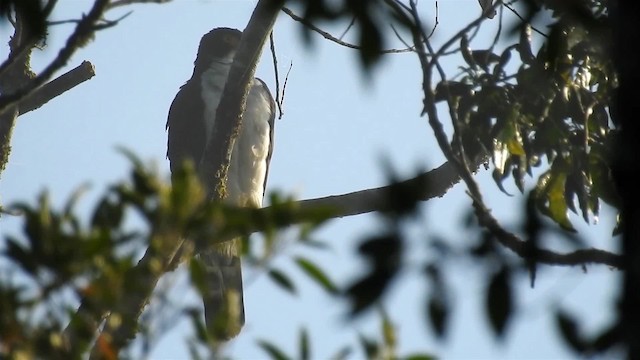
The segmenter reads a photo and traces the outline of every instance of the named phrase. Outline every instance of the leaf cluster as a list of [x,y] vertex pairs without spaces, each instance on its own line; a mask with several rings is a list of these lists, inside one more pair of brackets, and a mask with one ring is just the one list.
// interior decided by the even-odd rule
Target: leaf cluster
[[[589,27],[569,16],[558,18],[552,26],[546,42],[535,53],[531,41],[531,26],[525,25],[520,28],[518,41],[508,46],[499,54],[494,53],[492,48],[476,50],[472,49],[465,35],[461,38],[460,49],[466,64],[463,68],[464,75],[460,81],[441,81],[436,88],[436,100],[446,100],[456,113],[459,122],[458,126],[465,148],[484,148],[491,154],[494,166],[493,177],[500,189],[506,193],[503,182],[510,177],[520,192],[525,192],[525,177],[534,175],[533,168],[540,168],[542,172],[536,183],[534,194],[538,210],[560,225],[565,230],[574,231],[568,216],[568,210],[581,215],[587,223],[591,215],[597,219],[601,200],[617,208],[619,201],[610,175],[612,147],[617,131],[612,113],[612,100],[618,81],[610,56],[610,30],[603,27]],[[510,63],[514,56],[520,57],[517,63]]]

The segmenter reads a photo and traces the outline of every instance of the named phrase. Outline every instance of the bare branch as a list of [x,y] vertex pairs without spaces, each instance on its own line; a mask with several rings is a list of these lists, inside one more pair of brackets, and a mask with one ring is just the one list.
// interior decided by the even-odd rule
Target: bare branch
[[[382,211],[389,210],[389,191],[392,186],[385,186],[383,187],[368,189],[350,193],[300,201],[298,206],[304,210],[310,210],[316,208],[325,208],[332,209],[332,217],[342,217],[362,214],[377,211]],[[460,181],[460,177],[454,166],[448,162],[435,169],[423,173],[413,178],[403,181],[398,185],[407,186],[417,191],[414,194],[416,200],[425,201],[445,195],[454,185]],[[485,160],[479,156],[477,163],[478,166]]]
[[18,104],[19,116],[37,109],[52,99],[60,95],[78,85],[92,78],[95,74],[95,70],[92,64],[88,61],[83,61],[79,66],[71,70],[46,84],[36,90],[29,96],[21,100]]
[[[289,67],[285,76],[285,78],[281,94],[280,102],[282,103],[280,105],[283,109],[284,105],[284,102],[286,94],[286,90],[289,77],[291,71],[292,69],[293,63],[291,60]],[[281,116],[285,113],[281,112]]]
[[21,100],[47,81],[54,73],[65,65],[78,48],[88,40],[95,30],[95,24],[102,16],[108,4],[108,0],[96,0],[93,7],[77,26],[72,35],[67,39],[67,43],[59,52],[57,56],[38,76],[22,86],[18,89],[6,95],[0,96],[0,114],[16,103]]
[[[121,21],[131,15],[134,11],[130,11],[114,20],[101,19],[95,24],[94,31],[103,30],[117,25]],[[47,24],[51,26],[53,25],[74,24],[79,24],[83,19],[70,19],[69,20],[51,21]]]
[[283,113],[282,106],[280,96],[280,89],[279,74],[278,67],[277,56],[275,48],[275,43],[273,34],[273,30],[269,36],[270,44],[270,48],[272,56],[272,60],[274,68],[274,75],[276,87],[275,90],[275,100],[278,110],[279,114],[278,119],[282,119]]

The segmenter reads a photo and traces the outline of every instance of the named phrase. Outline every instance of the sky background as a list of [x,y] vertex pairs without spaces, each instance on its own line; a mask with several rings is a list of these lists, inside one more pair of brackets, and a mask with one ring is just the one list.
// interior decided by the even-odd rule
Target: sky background
[[[20,201],[34,202],[38,192],[49,188],[55,204],[63,204],[73,190],[83,183],[91,186],[78,209],[88,215],[106,186],[127,177],[131,166],[115,147],[124,146],[155,166],[169,179],[165,126],[168,109],[179,87],[190,77],[200,37],[216,26],[244,29],[256,2],[250,0],[215,1],[177,0],[169,4],[136,6],[112,11],[107,17],[114,20],[132,8],[134,12],[116,27],[99,32],[94,41],[76,54],[61,74],[87,60],[94,64],[97,76],[38,109],[19,118],[13,135],[11,159],[0,181],[0,199],[4,205]],[[420,69],[417,57],[411,53],[387,55],[370,75],[360,71],[357,53],[313,35],[313,46],[305,46],[298,23],[281,13],[274,30],[281,77],[293,61],[287,87],[283,119],[276,122],[276,141],[267,188],[304,199],[345,193],[385,185],[388,179],[381,161],[387,160],[401,177],[411,177],[418,171],[440,166],[444,160],[425,118],[419,116],[422,102]],[[613,320],[613,301],[619,280],[617,273],[603,266],[590,266],[586,274],[579,268],[540,268],[535,289],[531,289],[525,276],[517,284],[517,313],[503,342],[494,340],[484,314],[485,268],[461,260],[448,266],[446,276],[451,285],[453,313],[446,341],[438,342],[424,320],[426,289],[418,260],[430,255],[425,239],[442,235],[457,245],[473,243],[475,237],[463,230],[463,220],[470,204],[463,185],[456,185],[445,197],[424,203],[419,220],[407,227],[411,265],[385,298],[385,306],[399,333],[399,355],[423,351],[448,359],[562,359],[574,357],[558,337],[553,316],[554,309],[566,309],[581,320],[586,334],[592,334]],[[293,266],[293,256],[304,255],[323,266],[335,283],[346,285],[364,271],[364,264],[355,257],[360,240],[380,230],[379,218],[371,214],[333,220],[322,227],[314,236],[332,245],[331,251],[311,250],[293,242],[292,231],[282,233],[283,247],[271,266],[289,272],[299,288],[297,298],[276,287],[266,275],[244,266],[246,321],[243,333],[225,349],[233,358],[250,359],[267,358],[254,341],[262,338],[273,342],[290,354],[296,354],[298,332],[304,325],[310,333],[313,359],[325,359],[347,345],[356,345],[357,333],[379,334],[378,317],[371,313],[354,322],[346,322],[347,303],[331,298]],[[481,13],[476,0],[442,0],[438,2],[438,26],[432,40],[436,46]],[[498,191],[488,171],[481,171],[476,177],[495,216],[511,230],[517,227],[523,197],[510,197]],[[150,359],[188,359],[185,340],[192,334],[188,321],[175,322],[155,346]],[[597,225],[586,225],[575,215],[571,219],[592,246],[615,251],[618,242],[610,238],[615,217],[605,207]],[[38,72],[53,58],[72,29],[71,24],[53,27],[46,49],[33,53],[33,67]],[[178,305],[200,305],[200,301],[188,286],[184,271],[179,270],[163,282]],[[60,0],[53,20],[78,18],[90,8],[90,1]],[[275,84],[271,54],[265,51],[256,73],[275,91]],[[472,48],[486,47],[494,36],[497,20],[487,22]],[[0,219],[0,235],[20,233],[21,219],[7,216]],[[434,1],[420,1],[420,8],[427,22],[433,24]],[[341,35],[348,23],[320,25],[332,34]],[[453,75],[460,60],[452,57],[444,65]],[[5,24],[0,27],[0,38],[7,42],[12,29]],[[562,248],[559,240],[549,237],[547,246]],[[517,195],[516,187],[507,182],[507,190]],[[351,358],[363,357],[355,346]],[[6,58],[7,46],[1,47],[0,58]],[[354,39],[358,31],[352,31],[344,40]],[[396,39],[388,47],[403,47]],[[142,226],[131,219],[130,226]]]

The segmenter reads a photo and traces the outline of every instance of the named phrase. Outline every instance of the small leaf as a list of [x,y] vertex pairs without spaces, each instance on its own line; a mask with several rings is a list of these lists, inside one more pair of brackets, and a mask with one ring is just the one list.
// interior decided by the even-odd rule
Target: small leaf
[[351,300],[351,315],[353,316],[357,315],[375,303],[382,295],[395,274],[382,271],[373,271],[352,284],[346,291],[346,296]]
[[578,326],[575,320],[566,313],[560,311],[556,313],[556,322],[559,330],[563,338],[571,348],[577,352],[582,353],[586,351],[588,347],[585,341],[581,339],[578,333]]
[[503,181],[506,177],[506,174],[502,173],[496,168],[492,173],[492,177],[494,181],[500,190],[505,194],[509,196],[514,196],[510,193],[504,188]]
[[203,264],[198,258],[193,258],[189,263],[189,272],[191,279],[192,284],[196,287],[201,294],[205,293],[206,289],[206,272]]
[[475,63],[481,67],[485,72],[489,73],[489,65],[493,63],[498,63],[502,59],[498,55],[487,49],[488,50],[475,50],[471,51],[471,55]]
[[295,286],[291,280],[286,274],[279,270],[274,269],[270,269],[268,273],[269,278],[273,281],[279,286],[283,289],[294,295],[298,293],[296,289]]
[[468,38],[465,33],[460,39],[460,49],[462,53],[463,58],[468,65],[472,68],[477,68],[477,64],[476,66],[470,47]]
[[427,354],[412,354],[402,358],[405,360],[436,360],[437,358],[436,356]]
[[279,348],[275,345],[267,341],[262,340],[258,340],[257,342],[259,347],[260,347],[266,352],[270,355],[271,359],[278,360],[289,360],[290,358]]
[[323,270],[309,260],[305,258],[301,257],[296,257],[295,261],[298,265],[310,278],[314,280],[324,289],[331,294],[336,294],[338,291],[337,287],[334,284],[324,272]]
[[359,341],[365,354],[367,359],[374,359],[378,358],[379,348],[379,344],[373,340],[372,340],[368,338],[363,335],[359,335]]
[[341,349],[332,356],[331,355],[330,359],[335,360],[344,360],[348,359],[349,354],[353,351],[352,350],[350,347],[347,346]]
[[299,358],[301,360],[306,360],[310,359],[309,338],[307,330],[303,327],[300,331],[299,346],[300,351]]
[[520,54],[521,59],[524,64],[531,64],[535,59],[531,49],[531,36],[532,30],[530,24],[526,24],[521,27],[520,40],[518,44],[518,50]]
[[486,306],[486,310],[492,329],[497,337],[501,338],[505,333],[506,326],[512,314],[513,309],[512,298],[512,292],[511,285],[509,281],[509,269],[504,267],[496,273],[495,273],[491,280],[487,291]]
[[568,208],[565,199],[565,186],[567,174],[562,171],[552,171],[552,176],[546,190],[546,195],[548,203],[549,216],[564,229],[568,231],[575,232],[575,231],[568,217]]
[[396,330],[393,324],[389,318],[387,313],[383,310],[381,311],[382,321],[382,331],[385,348],[392,352],[395,349],[397,340]]
[[449,312],[447,304],[443,301],[441,296],[433,295],[429,297],[428,304],[428,309],[429,321],[432,328],[435,333],[439,338],[443,338],[446,332],[446,328]]

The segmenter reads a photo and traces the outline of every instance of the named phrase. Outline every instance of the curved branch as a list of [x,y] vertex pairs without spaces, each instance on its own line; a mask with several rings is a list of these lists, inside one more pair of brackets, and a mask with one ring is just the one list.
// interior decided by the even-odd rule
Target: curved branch
[[[283,6],[282,11],[290,17],[295,21],[298,22],[327,39],[339,45],[349,48],[359,50],[361,49],[361,47],[341,40],[314,25],[309,21],[299,16],[294,13],[289,9]],[[382,54],[403,53],[410,52],[414,52],[415,48],[410,47],[403,49],[387,49],[379,51]]]
[[[310,210],[320,208],[327,208],[332,209],[332,218],[350,216],[368,213],[378,211],[385,211],[390,208],[389,195],[390,185],[381,187],[363,190],[350,193],[319,198],[313,199],[302,200],[297,203],[297,207],[303,210]],[[415,177],[398,183],[400,185],[416,190],[414,194],[416,200],[422,201],[426,201],[436,197],[441,197],[447,193],[452,187],[460,181],[460,177],[455,167],[450,162],[446,162],[438,168],[422,173]],[[476,163],[476,167],[481,165],[485,159],[479,158]]]
[[21,100],[18,104],[19,116],[31,111],[38,109],[52,99],[60,95],[78,85],[92,78],[95,74],[94,66],[88,61],[83,61],[80,65],[37,89],[29,96]]

